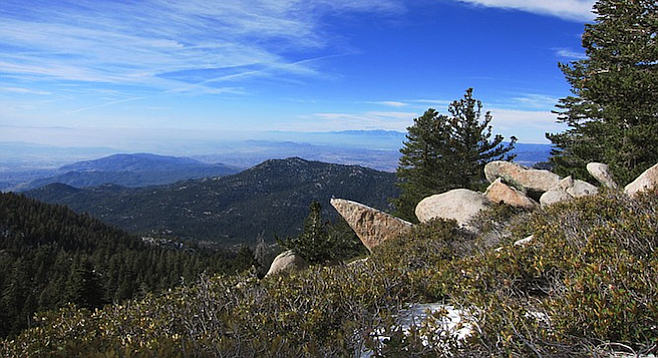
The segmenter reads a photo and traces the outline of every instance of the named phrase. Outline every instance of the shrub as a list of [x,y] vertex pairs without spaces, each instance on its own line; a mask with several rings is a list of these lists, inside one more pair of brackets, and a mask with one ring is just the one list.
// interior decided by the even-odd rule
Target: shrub
[[[128,357],[157,356],[205,357],[352,356],[366,348],[383,357],[408,356],[440,356],[449,350],[453,357],[574,357],[609,356],[604,350],[623,346],[637,353],[655,353],[658,342],[658,259],[654,253],[658,243],[658,192],[646,193],[632,199],[617,193],[609,192],[536,211],[505,230],[512,235],[503,237],[501,250],[483,250],[478,246],[481,239],[458,228],[454,221],[437,220],[416,226],[408,235],[384,243],[365,261],[348,266],[312,267],[302,272],[277,275],[259,281],[254,273],[231,276],[201,277],[197,283],[172,290],[160,296],[149,296],[92,312],[72,306],[38,315],[39,325],[23,332],[13,341],[0,341],[0,355],[8,357],[49,357],[53,356]],[[463,310],[475,329],[464,343],[430,330],[424,321],[405,333],[396,322],[399,309],[410,303],[444,301]],[[515,246],[511,242],[533,232],[531,244]]]
[[478,335],[470,341],[471,350],[477,349],[506,355],[511,353],[534,356],[591,356],[600,342],[617,342],[641,352],[653,349],[658,341],[658,303],[655,299],[658,295],[658,260],[654,251],[658,244],[658,217],[655,210],[658,205],[658,196],[654,193],[647,193],[635,198],[629,198],[621,194],[608,192],[601,195],[579,199],[549,207],[533,214],[528,225],[534,234],[534,239],[529,246],[509,246],[454,262],[453,267],[443,271],[462,274],[457,280],[446,280],[446,276],[437,270],[435,278],[449,284],[444,290],[454,292],[451,296],[455,303],[472,309],[479,324]]

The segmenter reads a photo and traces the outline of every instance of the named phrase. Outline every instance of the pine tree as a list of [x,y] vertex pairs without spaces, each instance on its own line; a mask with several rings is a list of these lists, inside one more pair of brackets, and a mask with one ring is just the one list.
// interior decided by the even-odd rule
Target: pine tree
[[74,303],[81,307],[91,309],[100,307],[105,303],[104,299],[105,295],[102,284],[98,275],[95,271],[92,263],[86,259],[76,257],[72,266],[72,270],[69,278],[67,282],[66,298],[68,302]]
[[287,250],[292,250],[306,260],[309,264],[324,264],[350,258],[354,256],[363,253],[363,246],[354,233],[345,223],[332,224],[330,221],[323,219],[322,212],[322,205],[314,200],[309,207],[310,212],[304,222],[302,233],[296,237],[292,238],[288,238],[284,241],[277,239],[279,245]]
[[393,200],[398,216],[411,221],[417,221],[414,212],[416,204],[425,197],[458,188],[480,189],[485,180],[483,170],[485,164],[494,160],[511,160],[515,156],[507,154],[513,149],[516,138],[512,136],[510,144],[504,145],[502,135],[495,135],[492,140],[491,114],[487,111],[482,119],[482,102],[473,98],[473,88],[468,88],[463,99],[451,103],[448,109],[451,116],[442,115],[430,107],[421,117],[415,118],[413,126],[407,128],[408,132],[404,146],[400,151],[402,155],[396,172],[401,193],[400,197]]
[[556,147],[550,160],[558,174],[587,178],[585,166],[588,162],[596,161],[608,164],[613,174],[621,184],[627,183],[658,161],[658,4],[653,0],[600,0],[593,6],[597,16],[593,24],[587,24],[582,38],[582,44],[586,52],[586,59],[559,65],[572,88],[573,95],[560,100],[558,107],[558,121],[567,124],[569,128],[562,133],[546,134]]

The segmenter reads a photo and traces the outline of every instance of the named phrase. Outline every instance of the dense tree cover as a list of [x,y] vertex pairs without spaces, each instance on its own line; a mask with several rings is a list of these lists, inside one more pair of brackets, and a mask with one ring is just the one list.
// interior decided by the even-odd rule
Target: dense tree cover
[[593,24],[587,24],[582,38],[582,44],[586,52],[586,58],[560,66],[572,88],[573,95],[560,100],[558,121],[567,124],[569,128],[563,132],[546,135],[557,147],[551,159],[557,173],[565,176],[570,175],[586,178],[585,164],[593,161],[607,163],[620,184],[626,184],[658,161],[658,65],[658,6],[655,0],[600,0],[593,6],[597,16]]
[[238,174],[223,177],[184,181],[172,185],[143,188],[127,188],[111,185],[82,189],[78,189],[60,184],[53,184],[24,194],[44,202],[66,205],[76,212],[86,212],[108,223],[116,225],[129,232],[166,234],[193,240],[209,241],[227,246],[246,243],[253,246],[260,235],[271,243],[275,234],[282,236],[295,236],[301,232],[301,223],[308,213],[308,204],[316,199],[327,209],[332,196],[356,201],[384,210],[389,208],[388,198],[397,196],[394,174],[362,167],[307,161],[297,157],[281,160],[270,160]]
[[365,254],[367,251],[354,232],[342,218],[335,223],[329,221],[324,219],[322,213],[322,207],[319,202],[313,201],[309,207],[309,214],[304,221],[303,231],[296,237],[289,237],[284,240],[277,240],[280,247],[286,250],[292,250],[306,260],[309,264],[324,264],[338,262]]
[[492,139],[491,112],[486,112],[482,117],[482,102],[473,98],[473,89],[467,89],[463,99],[452,102],[448,108],[449,116],[440,114],[434,109],[429,109],[420,117],[414,119],[414,124],[408,128],[407,140],[400,151],[402,155],[396,172],[401,193],[399,198],[393,200],[398,216],[411,221],[417,221],[414,212],[416,204],[425,197],[457,188],[479,189],[485,181],[483,169],[485,164],[494,160],[511,160],[515,156],[508,154],[513,148],[517,138],[512,137],[510,143],[504,144],[502,135],[495,135]]
[[231,252],[203,249],[193,245],[167,241],[156,244],[146,244],[139,238],[107,225],[87,215],[78,215],[64,207],[40,203],[34,200],[10,193],[0,194],[0,308],[0,336],[13,335],[32,324],[32,315],[37,311],[56,308],[70,302],[89,309],[97,308],[106,303],[118,302],[150,292],[172,288],[183,280],[194,280],[202,272],[234,272],[248,269],[254,265],[254,259],[247,247],[237,254]]
[[[259,280],[253,275],[202,277],[193,284],[92,312],[73,306],[41,314],[33,327],[11,341],[0,341],[0,355],[7,357],[35,356],[140,357],[355,357],[365,349],[380,357],[603,357],[620,356],[609,350],[621,349],[625,355],[657,353],[658,291],[658,260],[654,251],[658,244],[658,194],[654,191],[631,198],[614,192],[581,198],[529,213],[499,205],[484,213],[473,223],[479,234],[466,233],[452,221],[438,220],[416,226],[408,235],[381,244],[366,261],[347,266],[322,267],[317,265],[301,272],[289,272]],[[395,323],[404,307],[417,302],[444,302],[462,309],[462,327],[446,328],[442,310],[413,323],[407,331]],[[455,334],[455,329],[471,326],[471,333],[461,341]],[[535,239],[523,246],[513,242],[532,233]]]

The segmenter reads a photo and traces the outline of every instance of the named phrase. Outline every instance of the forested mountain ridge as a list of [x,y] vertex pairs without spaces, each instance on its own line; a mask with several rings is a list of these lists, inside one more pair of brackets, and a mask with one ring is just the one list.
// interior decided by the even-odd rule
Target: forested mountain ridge
[[76,212],[88,212],[93,216],[131,232],[165,233],[197,240],[218,242],[224,244],[253,243],[260,234],[267,240],[272,240],[274,235],[284,236],[298,234],[304,217],[308,214],[308,205],[314,200],[319,201],[325,209],[330,208],[329,201],[332,196],[358,201],[370,206],[385,210],[390,209],[388,199],[397,195],[395,174],[373,170],[364,167],[322,163],[295,158],[280,160],[269,160],[235,175],[186,181],[164,186],[131,189],[110,185],[91,188],[77,189],[58,184],[50,185],[27,192],[27,196],[46,202],[66,205]]

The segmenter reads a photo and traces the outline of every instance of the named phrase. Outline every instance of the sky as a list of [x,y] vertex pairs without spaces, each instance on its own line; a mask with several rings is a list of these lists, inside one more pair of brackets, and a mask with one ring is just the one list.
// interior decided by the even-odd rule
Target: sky
[[474,97],[482,101],[484,110],[492,112],[494,133],[517,137],[522,143],[548,143],[544,133],[564,130],[551,112],[559,99],[570,94],[570,88],[557,64],[584,58],[580,40],[585,24],[594,20],[591,0],[141,0],[3,0],[0,6],[0,142],[16,141],[65,146],[107,146],[120,149],[139,149],[139,143],[260,138],[272,133],[360,130],[392,130],[404,132],[429,107],[446,114],[450,101],[461,99],[467,88],[474,88]]

